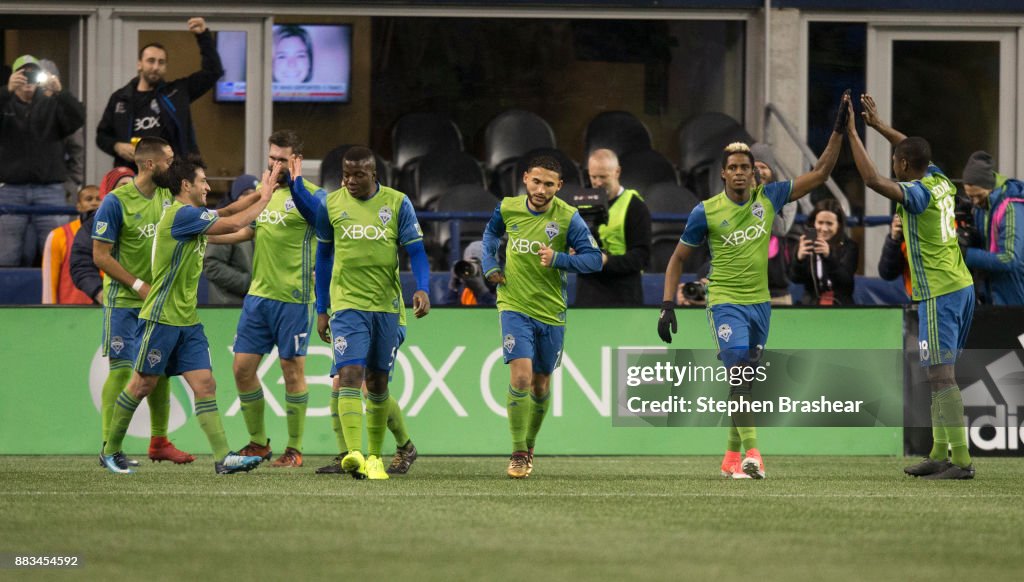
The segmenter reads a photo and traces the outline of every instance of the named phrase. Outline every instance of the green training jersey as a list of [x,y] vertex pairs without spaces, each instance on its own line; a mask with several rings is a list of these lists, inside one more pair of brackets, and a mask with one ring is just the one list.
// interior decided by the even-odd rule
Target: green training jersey
[[367,200],[355,199],[345,187],[328,194],[325,203],[317,209],[316,229],[319,242],[333,243],[334,249],[332,276],[330,288],[330,307],[332,312],[348,309],[376,312],[399,313],[404,310],[398,267],[398,247],[408,245],[422,240],[422,233],[411,202],[402,192],[380,185],[377,192]]
[[[108,193],[96,214],[92,232],[92,239],[113,244],[112,257],[131,274],[150,285],[154,283],[152,267],[152,249],[157,225],[165,209],[172,204],[172,196],[169,190],[158,187],[151,198],[146,198],[136,187],[134,181],[123,185]],[[139,308],[144,302],[133,289],[118,282],[107,274],[103,276],[103,304],[110,308]]]
[[912,297],[916,302],[957,291],[973,284],[973,280],[960,251],[955,221],[956,187],[935,165],[929,165],[926,175],[917,181],[898,183],[904,194],[904,200],[896,207],[903,224],[912,286]]
[[155,281],[140,311],[139,318],[174,326],[191,326],[199,323],[197,312],[197,292],[207,241],[206,231],[218,219],[215,211],[183,204],[179,200],[174,200],[157,225],[157,230],[152,252]]
[[[253,275],[248,294],[278,301],[292,303],[311,303],[315,298],[313,287],[314,259],[315,251],[313,241],[316,228],[305,220],[296,207],[289,188],[285,186],[274,191],[271,200],[252,225],[255,231],[255,246],[253,262]],[[307,182],[306,187],[311,191],[317,191],[318,187]]]
[[680,243],[696,248],[708,242],[711,254],[711,266],[707,294],[708,306],[723,304],[756,304],[770,301],[767,272],[768,251],[774,217],[789,200],[792,189],[792,181],[785,181],[756,186],[745,203],[739,205],[722,192],[698,204],[690,214]]

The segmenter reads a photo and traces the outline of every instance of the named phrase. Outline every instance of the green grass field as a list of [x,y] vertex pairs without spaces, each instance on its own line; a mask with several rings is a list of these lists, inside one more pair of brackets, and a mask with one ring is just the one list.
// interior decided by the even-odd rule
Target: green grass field
[[93,457],[0,457],[0,553],[81,555],[85,564],[74,570],[0,570],[0,579],[293,580],[464,580],[527,579],[531,580],[654,579],[884,580],[1017,579],[1024,556],[1023,459],[980,459],[975,481],[925,482],[902,476],[903,458],[767,457],[767,481],[729,481],[718,478],[718,457],[538,457],[534,474],[524,482],[504,478],[505,458],[423,457],[407,476],[380,483],[312,473],[329,458],[307,457],[303,470],[260,469],[250,474],[216,476],[208,455],[190,467],[144,464],[134,476],[106,474]]

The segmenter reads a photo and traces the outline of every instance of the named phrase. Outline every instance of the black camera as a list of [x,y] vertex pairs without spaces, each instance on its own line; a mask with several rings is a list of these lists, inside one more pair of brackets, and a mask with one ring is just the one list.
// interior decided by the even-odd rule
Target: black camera
[[958,195],[954,215],[955,222],[959,245],[966,248],[971,247],[983,248],[985,245],[983,236],[974,223],[973,211],[973,207],[969,200]]
[[701,283],[696,281],[692,281],[684,284],[682,290],[683,297],[690,302],[700,302],[705,300],[706,294],[705,286]]
[[599,226],[608,223],[608,195],[603,189],[585,188],[566,184],[558,193],[558,197],[576,208],[600,248],[601,240],[599,234]]
[[48,73],[41,69],[30,68],[25,70],[25,75],[27,83],[32,84],[37,84],[37,85],[45,83],[49,77]]
[[462,279],[479,276],[482,271],[482,266],[480,261],[476,260],[467,260],[463,259],[456,262],[453,267],[452,272],[455,277]]

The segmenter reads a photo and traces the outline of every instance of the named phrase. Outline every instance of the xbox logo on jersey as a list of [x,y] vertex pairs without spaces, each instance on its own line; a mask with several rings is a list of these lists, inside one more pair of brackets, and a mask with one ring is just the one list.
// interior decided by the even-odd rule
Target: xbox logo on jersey
[[[170,411],[168,425],[168,433],[172,433],[185,425],[190,414],[194,407],[194,396],[180,376],[171,379],[170,388],[171,395],[170,402]],[[89,386],[91,398],[98,416],[102,407],[102,392],[109,370],[108,359],[102,356],[102,347],[97,349],[92,359],[89,372]],[[148,399],[143,399],[126,432],[130,436],[148,439],[151,435]]]

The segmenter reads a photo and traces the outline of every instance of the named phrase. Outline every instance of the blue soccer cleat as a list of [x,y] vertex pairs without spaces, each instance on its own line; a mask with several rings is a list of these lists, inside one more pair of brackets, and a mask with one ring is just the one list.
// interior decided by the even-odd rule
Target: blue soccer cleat
[[101,460],[104,467],[113,473],[122,474],[131,474],[135,472],[129,467],[126,459],[122,452],[120,451],[110,455],[102,455]]
[[230,474],[240,472],[247,472],[257,468],[264,458],[257,456],[246,456],[233,452],[229,452],[221,461],[215,462],[215,470],[217,474]]

